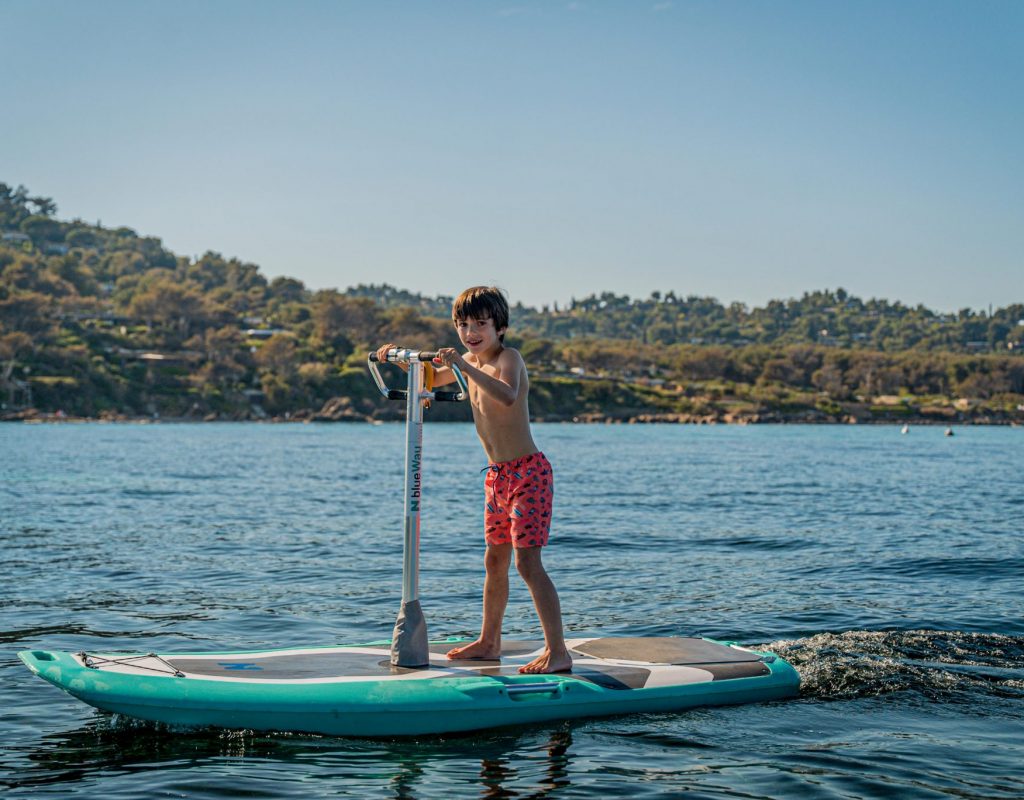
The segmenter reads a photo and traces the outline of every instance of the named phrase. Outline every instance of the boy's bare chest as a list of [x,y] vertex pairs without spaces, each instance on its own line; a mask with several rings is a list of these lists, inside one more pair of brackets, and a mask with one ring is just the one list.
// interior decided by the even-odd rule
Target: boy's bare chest
[[474,415],[477,419],[484,418],[491,418],[500,417],[503,411],[507,412],[507,408],[493,398],[488,397],[485,393],[478,389],[470,387],[470,401]]
[[[501,406],[495,399],[490,397],[478,386],[471,382],[469,386],[470,392],[470,399],[474,412],[478,412],[487,413]],[[501,376],[501,370],[491,365],[477,365],[479,369],[489,377],[500,380]]]

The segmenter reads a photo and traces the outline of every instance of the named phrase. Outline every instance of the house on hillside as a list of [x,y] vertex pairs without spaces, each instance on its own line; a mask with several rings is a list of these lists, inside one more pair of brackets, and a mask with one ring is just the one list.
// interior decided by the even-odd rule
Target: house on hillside
[[0,402],[0,410],[27,408],[32,407],[32,391],[29,382],[15,378],[11,375],[0,374],[0,391],[6,396],[6,400]]
[[260,339],[269,339],[275,335],[289,333],[285,330],[276,328],[267,329],[259,328],[251,328],[244,331],[245,335],[251,338]]

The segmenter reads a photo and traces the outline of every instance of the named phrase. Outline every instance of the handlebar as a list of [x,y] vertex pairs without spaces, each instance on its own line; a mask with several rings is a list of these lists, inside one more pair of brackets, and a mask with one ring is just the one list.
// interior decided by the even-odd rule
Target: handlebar
[[[417,361],[424,362],[431,361],[438,356],[438,351],[416,351],[393,348],[388,353],[387,361],[391,363],[408,363],[411,361]],[[367,359],[371,362],[379,362],[376,352],[370,352]]]
[[[464,400],[468,397],[468,384],[458,367],[452,364],[451,369],[460,391],[431,391],[422,393],[422,398],[435,400],[439,402],[456,402]],[[391,389],[385,384],[377,366],[379,360],[376,352],[369,352],[368,357],[368,367],[376,385],[383,396],[391,400],[404,399],[408,396],[408,390]],[[429,362],[438,356],[438,351],[416,351],[407,349],[393,348],[387,353],[387,361],[393,363]]]

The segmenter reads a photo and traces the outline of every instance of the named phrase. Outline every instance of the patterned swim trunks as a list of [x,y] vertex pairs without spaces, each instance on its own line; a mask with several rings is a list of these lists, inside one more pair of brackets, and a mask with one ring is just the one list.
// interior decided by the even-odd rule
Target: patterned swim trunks
[[546,546],[549,536],[553,495],[553,476],[551,466],[543,453],[538,452],[515,460],[489,465],[485,482],[485,539],[488,545],[512,543],[515,549]]

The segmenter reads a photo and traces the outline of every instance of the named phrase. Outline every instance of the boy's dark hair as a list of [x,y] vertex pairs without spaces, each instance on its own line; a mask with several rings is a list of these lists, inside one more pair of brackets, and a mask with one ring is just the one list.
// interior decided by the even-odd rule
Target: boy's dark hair
[[[455,299],[452,309],[452,318],[454,322],[470,319],[492,319],[496,330],[501,330],[508,327],[509,319],[509,306],[502,290],[497,287],[478,286],[466,289]],[[500,342],[504,340],[504,332],[499,337]]]

